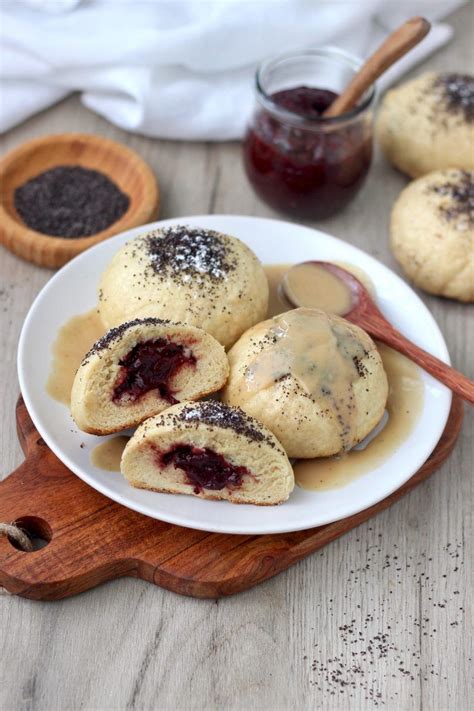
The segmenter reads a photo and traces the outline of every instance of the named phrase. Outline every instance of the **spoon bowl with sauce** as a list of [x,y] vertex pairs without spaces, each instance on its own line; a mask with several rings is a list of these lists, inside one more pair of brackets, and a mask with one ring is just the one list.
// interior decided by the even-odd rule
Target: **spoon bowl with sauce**
[[474,404],[474,382],[461,373],[425,351],[410,341],[392,326],[379,310],[366,288],[358,278],[345,269],[330,262],[318,261],[311,261],[294,265],[284,274],[281,284],[282,294],[293,307],[318,308],[342,316],[363,329],[373,337],[406,356],[469,403]]

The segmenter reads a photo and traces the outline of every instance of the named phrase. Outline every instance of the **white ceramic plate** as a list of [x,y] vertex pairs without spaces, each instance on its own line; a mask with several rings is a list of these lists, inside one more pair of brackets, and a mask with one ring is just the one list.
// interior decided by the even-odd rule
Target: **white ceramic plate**
[[225,502],[206,501],[190,496],[167,495],[132,488],[120,474],[99,469],[90,463],[90,454],[100,438],[78,431],[66,407],[50,398],[45,389],[51,362],[51,347],[59,329],[69,318],[92,308],[96,303],[96,290],[99,277],[118,248],[128,240],[149,228],[177,223],[202,226],[235,235],[251,247],[263,263],[294,263],[310,259],[345,261],[358,266],[369,274],[375,286],[379,305],[385,316],[410,339],[444,361],[449,362],[447,347],[435,321],[415,293],[395,274],[371,257],[351,245],[318,231],[286,222],[239,216],[201,216],[159,222],[121,234],[86,251],[64,267],[47,283],[34,302],[25,321],[19,342],[18,369],[21,389],[26,405],[38,430],[48,445],[66,466],[91,486],[117,502],[148,516],[184,526],[215,532],[257,534],[294,531],[328,523],[356,513],[380,501],[403,484],[426,460],[438,442],[448,417],[451,401],[451,392],[428,375],[423,373],[425,394],[423,411],[409,438],[384,463],[343,488],[319,492],[310,492],[296,487],[288,502],[277,507],[238,506]]

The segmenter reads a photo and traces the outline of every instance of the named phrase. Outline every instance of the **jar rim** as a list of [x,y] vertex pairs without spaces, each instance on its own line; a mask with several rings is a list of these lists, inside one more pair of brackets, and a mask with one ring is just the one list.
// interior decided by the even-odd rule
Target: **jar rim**
[[303,116],[283,107],[278,105],[264,89],[262,79],[264,74],[273,65],[283,61],[305,56],[316,57],[326,57],[340,60],[351,67],[356,73],[362,65],[363,60],[335,46],[328,46],[315,47],[307,47],[272,56],[262,62],[257,69],[255,76],[255,85],[258,101],[269,111],[289,123],[295,124],[299,127],[312,128],[335,126],[347,122],[361,114],[372,104],[376,93],[376,86],[375,82],[370,85],[361,101],[352,109],[340,115],[332,117],[313,117]]

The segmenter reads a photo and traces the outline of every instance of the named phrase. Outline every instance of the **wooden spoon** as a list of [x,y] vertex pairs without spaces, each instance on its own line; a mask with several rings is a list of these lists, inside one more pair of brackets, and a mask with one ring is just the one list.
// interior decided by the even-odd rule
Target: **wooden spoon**
[[334,117],[345,113],[355,106],[358,100],[366,91],[387,69],[416,45],[426,36],[432,26],[424,17],[414,17],[407,21],[391,34],[367,60],[353,78],[345,89],[323,113],[323,117]]
[[[469,403],[474,404],[474,382],[461,373],[425,351],[410,341],[394,328],[381,313],[364,285],[352,274],[343,268],[331,263],[322,261],[314,261],[313,264],[326,269],[344,282],[351,292],[351,303],[350,310],[343,314],[344,318],[359,326],[376,339],[386,344],[406,356]],[[305,307],[304,303],[291,303],[295,306]],[[285,297],[289,298],[288,293],[284,290]]]

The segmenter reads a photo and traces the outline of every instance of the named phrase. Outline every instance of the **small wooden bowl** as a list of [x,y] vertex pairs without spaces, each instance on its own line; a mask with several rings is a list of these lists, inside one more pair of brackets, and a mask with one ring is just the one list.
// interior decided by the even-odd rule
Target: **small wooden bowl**
[[[113,235],[156,219],[159,205],[159,190],[155,176],[147,164],[133,151],[118,143],[100,136],[80,133],[67,133],[34,139],[9,152],[0,162],[0,242],[17,255],[44,267],[59,267],[84,250]],[[14,204],[14,194],[16,189],[28,180],[47,170],[60,165],[75,165],[100,171],[113,180],[130,199],[129,208],[121,218],[104,230],[91,236],[75,238],[65,238],[47,235],[28,228],[17,213]]]

